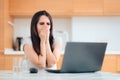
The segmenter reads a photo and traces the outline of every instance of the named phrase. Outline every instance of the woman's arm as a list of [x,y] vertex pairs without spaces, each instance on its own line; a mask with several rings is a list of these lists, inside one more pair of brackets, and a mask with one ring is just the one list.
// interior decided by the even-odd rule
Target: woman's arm
[[46,68],[46,49],[45,42],[46,41],[42,40],[40,46],[41,53],[40,54],[38,58],[39,62],[38,60],[39,64],[43,67],[41,68]]
[[53,53],[51,50],[49,41],[47,39],[46,44],[46,57],[47,63],[47,67],[52,67],[58,60],[60,55],[61,47],[61,43],[58,43],[54,45],[54,48]]
[[25,45],[24,46],[24,50],[27,55],[29,59],[32,63],[40,68],[45,68],[46,67],[45,63],[46,65],[46,57],[45,59],[46,55],[40,55],[38,56],[34,50],[32,46],[32,45],[27,44]]

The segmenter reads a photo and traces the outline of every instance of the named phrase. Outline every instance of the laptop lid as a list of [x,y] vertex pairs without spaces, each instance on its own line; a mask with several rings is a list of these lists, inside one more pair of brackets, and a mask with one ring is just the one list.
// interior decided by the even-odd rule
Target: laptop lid
[[67,73],[71,72],[69,73],[87,72],[92,72],[101,70],[102,64],[104,57],[107,44],[108,43],[104,43],[90,42],[67,42],[65,50],[65,52],[62,64],[62,68],[60,72],[64,73],[68,72]]

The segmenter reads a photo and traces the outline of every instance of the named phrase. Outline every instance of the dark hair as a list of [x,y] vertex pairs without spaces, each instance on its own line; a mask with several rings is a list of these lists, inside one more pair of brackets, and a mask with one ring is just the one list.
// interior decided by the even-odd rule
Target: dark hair
[[37,54],[38,56],[41,52],[40,47],[41,39],[39,37],[37,30],[37,24],[39,20],[40,17],[44,15],[48,17],[50,21],[50,33],[49,40],[51,49],[53,52],[53,47],[52,46],[54,41],[53,32],[52,33],[53,27],[53,23],[51,15],[46,11],[44,9],[43,11],[39,11],[34,14],[32,18],[31,25],[31,36],[32,44],[33,48]]

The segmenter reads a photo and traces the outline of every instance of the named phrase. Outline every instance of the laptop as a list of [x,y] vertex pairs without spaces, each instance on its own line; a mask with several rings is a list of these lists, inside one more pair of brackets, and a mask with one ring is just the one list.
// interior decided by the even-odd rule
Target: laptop
[[89,72],[93,72],[100,71],[101,70],[102,64],[104,57],[107,44],[108,43],[102,42],[67,42],[65,49],[65,52],[62,64],[62,66],[61,70],[46,69],[46,71],[54,73],[80,73]]

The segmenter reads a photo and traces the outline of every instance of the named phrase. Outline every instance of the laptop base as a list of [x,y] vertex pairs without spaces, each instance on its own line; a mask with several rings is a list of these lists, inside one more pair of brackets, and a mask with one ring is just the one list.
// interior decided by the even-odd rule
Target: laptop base
[[60,70],[47,69],[46,70],[47,72],[54,73],[93,73],[97,71],[86,71],[74,72],[70,72],[66,71],[68,72],[63,72]]

